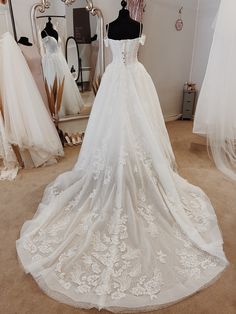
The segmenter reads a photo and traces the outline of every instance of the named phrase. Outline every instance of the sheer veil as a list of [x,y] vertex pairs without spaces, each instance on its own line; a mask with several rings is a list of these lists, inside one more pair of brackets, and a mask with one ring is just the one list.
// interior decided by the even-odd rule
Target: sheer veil
[[206,73],[199,98],[196,111],[193,132],[202,135],[206,136],[215,163],[218,169],[231,178],[236,180],[236,89],[236,84],[235,80],[236,72],[236,20],[235,16],[236,8],[236,0],[222,0],[219,9],[216,21],[213,42],[211,49]]

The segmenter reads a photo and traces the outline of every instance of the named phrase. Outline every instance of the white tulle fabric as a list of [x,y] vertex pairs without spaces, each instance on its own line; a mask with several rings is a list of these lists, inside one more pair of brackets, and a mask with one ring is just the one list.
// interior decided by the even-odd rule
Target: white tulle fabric
[[174,169],[174,157],[163,119],[157,94],[151,78],[137,58],[139,44],[144,42],[144,36],[141,38],[117,41],[106,38],[106,44],[110,45],[113,55],[113,61],[107,68],[102,80],[92,111],[79,159],[72,171],[63,174],[47,187],[41,204],[34,218],[24,224],[17,245],[19,258],[26,272],[31,273],[42,289],[51,297],[76,307],[106,309],[116,312],[144,311],[163,307],[192,294],[212,282],[226,268],[227,262],[222,247],[222,240],[214,210],[206,195],[197,187],[190,184],[179,176]]
[[0,36],[2,36],[6,31],[12,32],[12,26],[10,14],[9,6],[8,2],[7,4],[2,4],[0,1]]
[[10,180],[8,181],[14,180],[18,172],[18,163],[15,155],[13,150],[6,137],[4,123],[2,115],[0,110],[0,180]]
[[236,53],[236,21],[235,17],[236,5],[236,1],[232,0],[222,0],[220,6],[216,21],[214,36],[205,77],[200,94],[196,110],[193,132],[202,135],[206,136],[210,147],[213,158],[218,169],[236,181],[236,109],[235,82],[236,61],[235,57]]
[[59,46],[57,40],[51,36],[47,36],[42,39],[45,50],[45,54],[43,55],[42,60],[44,76],[47,81],[48,85],[52,87],[56,77],[61,83],[64,77],[65,78],[64,89],[63,93],[62,100],[61,108],[59,112],[59,116],[63,117],[67,115],[74,115],[80,113],[83,108],[84,103],[78,88],[72,75],[69,68],[65,58]]
[[24,57],[20,49],[14,40],[10,33],[5,33],[0,40],[0,92],[3,105],[5,133],[8,143],[18,145],[20,150],[28,150],[34,166],[37,167],[48,162],[55,161],[55,156],[63,156],[64,152],[58,135],[55,127],[44,104],[36,84],[34,80]]

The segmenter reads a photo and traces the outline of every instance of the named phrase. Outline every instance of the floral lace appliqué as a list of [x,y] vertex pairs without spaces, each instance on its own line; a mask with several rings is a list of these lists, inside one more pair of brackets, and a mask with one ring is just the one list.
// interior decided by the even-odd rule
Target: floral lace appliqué
[[155,237],[159,235],[159,231],[157,225],[156,221],[155,223],[155,218],[153,214],[153,210],[151,205],[148,205],[144,191],[141,189],[140,188],[139,194],[139,198],[137,210],[140,215],[145,221],[147,224],[148,225],[147,230],[153,237]]
[[207,210],[206,209],[206,200],[204,200],[198,195],[194,193],[190,193],[188,199],[184,197],[182,197],[182,204],[183,202],[185,212],[189,218],[193,221],[198,231],[202,232],[207,231],[209,224],[209,214]]
[[208,269],[208,268],[217,266],[217,259],[204,252],[198,252],[190,251],[186,249],[184,249],[178,250],[177,248],[176,253],[179,258],[179,260],[181,267],[175,267],[179,275],[183,276],[187,278],[199,279],[201,275],[203,270]]
[[79,258],[71,265],[73,270],[68,273],[64,270],[67,264],[67,259],[74,256],[76,248],[72,248],[67,252],[62,254],[59,259],[55,269],[55,273],[61,286],[66,289],[74,289],[75,292],[83,294],[92,292],[99,296],[105,295],[109,295],[115,300],[124,298],[128,294],[132,294],[135,296],[146,295],[153,299],[157,297],[161,290],[161,288],[164,283],[161,272],[157,266],[165,262],[167,256],[161,251],[157,252],[153,276],[145,276],[142,272],[142,267],[139,260],[142,254],[140,250],[133,248],[126,243],[128,239],[127,225],[128,217],[124,213],[123,208],[114,208],[112,217],[109,222],[107,232],[96,231],[93,235],[90,246],[90,250]]

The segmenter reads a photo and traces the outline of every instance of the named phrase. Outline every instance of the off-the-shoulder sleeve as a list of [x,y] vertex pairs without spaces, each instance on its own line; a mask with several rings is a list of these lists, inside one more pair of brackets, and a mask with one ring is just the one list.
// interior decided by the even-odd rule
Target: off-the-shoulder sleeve
[[142,34],[142,37],[141,35],[140,41],[141,45],[144,45],[145,44],[146,36],[147,35]]
[[108,47],[109,45],[109,41],[108,37],[105,37],[104,40],[105,47]]

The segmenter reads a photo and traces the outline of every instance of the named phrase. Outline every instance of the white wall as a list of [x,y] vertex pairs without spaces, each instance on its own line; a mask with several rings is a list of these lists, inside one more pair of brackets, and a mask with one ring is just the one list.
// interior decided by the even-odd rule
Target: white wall
[[[146,12],[144,16],[144,31],[147,35],[145,47],[141,51],[141,60],[145,65],[153,80],[158,92],[164,116],[167,120],[181,113],[182,95],[183,85],[189,78],[191,64],[196,13],[197,4],[197,0],[149,0],[147,3]],[[178,11],[181,6],[184,7],[183,11],[184,29],[180,32],[176,31],[175,26],[175,22],[178,17]]]
[[94,6],[96,6],[100,8],[102,10],[105,21],[105,23],[107,23],[117,18],[119,10],[121,9],[121,4],[120,6],[121,1],[117,0],[93,0]]
[[192,80],[197,83],[198,88],[200,89],[204,78],[210,50],[213,38],[214,28],[214,23],[216,19],[217,13],[219,6],[220,0],[199,0],[199,6],[197,23],[196,28],[195,41],[193,58],[192,75]]

